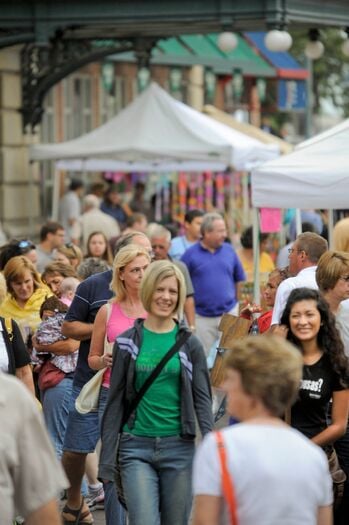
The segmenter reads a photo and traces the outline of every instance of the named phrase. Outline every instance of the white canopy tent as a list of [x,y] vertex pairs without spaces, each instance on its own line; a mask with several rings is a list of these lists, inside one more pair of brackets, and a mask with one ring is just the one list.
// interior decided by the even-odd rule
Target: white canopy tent
[[346,121],[325,132],[299,145],[296,151],[284,156],[266,163],[252,170],[252,202],[255,207],[315,209],[323,208],[340,209],[348,207],[349,184],[349,118]]
[[[329,226],[330,245],[331,245],[332,223],[332,210],[347,208],[349,191],[349,118],[340,124],[298,145],[296,151],[284,156],[266,163],[252,170],[251,182],[252,186],[252,203],[255,208],[266,207],[272,208],[325,209],[330,209]],[[258,217],[256,211],[254,222],[255,229],[254,238],[255,254],[259,259],[258,235]],[[255,287],[255,298],[258,293]],[[259,260],[255,264],[259,268]]]
[[[166,172],[167,165],[176,166],[178,170],[183,169],[183,162],[193,162],[192,171],[198,171],[195,162],[205,163],[206,170],[232,166],[238,170],[249,170],[256,164],[275,157],[280,153],[276,145],[267,145],[217,122],[173,98],[156,84],[152,83],[145,91],[115,117],[100,127],[74,140],[57,144],[40,144],[31,147],[30,156],[32,161],[50,160],[63,161],[65,169],[98,169],[98,160],[108,161],[109,169],[119,169],[118,161],[125,162],[129,170],[133,170],[132,163],[141,163],[145,171],[153,171],[154,165]],[[93,168],[88,164],[93,159]]]

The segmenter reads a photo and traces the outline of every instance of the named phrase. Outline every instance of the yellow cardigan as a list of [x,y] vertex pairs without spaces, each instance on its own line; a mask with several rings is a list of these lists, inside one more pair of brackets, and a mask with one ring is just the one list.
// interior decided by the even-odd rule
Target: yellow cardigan
[[9,293],[6,297],[0,307],[0,316],[5,317],[10,317],[16,321],[21,331],[24,341],[26,341],[29,334],[33,334],[37,328],[41,320],[40,317],[40,307],[47,297],[52,296],[52,292],[43,287],[36,289],[23,308],[19,306],[16,300]]

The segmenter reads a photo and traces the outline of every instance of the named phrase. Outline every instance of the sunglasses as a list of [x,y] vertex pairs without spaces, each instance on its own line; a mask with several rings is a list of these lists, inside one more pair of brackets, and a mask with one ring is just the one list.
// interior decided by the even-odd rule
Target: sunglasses
[[18,248],[22,250],[33,249],[35,249],[35,245],[29,240],[22,240],[17,243]]

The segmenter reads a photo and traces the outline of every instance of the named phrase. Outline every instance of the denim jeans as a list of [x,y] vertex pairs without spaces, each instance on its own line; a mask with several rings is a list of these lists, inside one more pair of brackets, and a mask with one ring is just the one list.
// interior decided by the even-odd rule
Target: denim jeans
[[190,515],[192,499],[191,483],[193,458],[195,445],[193,440],[184,440],[179,436],[151,438],[134,436],[124,432],[121,436],[119,454],[122,480],[128,511],[129,525],[187,525]]
[[[105,506],[106,525],[126,525],[126,513],[123,507],[119,502],[116,490],[115,484],[112,480],[107,482],[103,482],[105,497],[104,508]],[[109,391],[109,389],[102,386],[101,388],[98,407],[99,424],[101,424],[101,420],[103,415]]]
[[73,377],[66,377],[57,385],[42,392],[41,396],[44,416],[47,429],[52,440],[58,459],[61,459],[63,451],[63,443],[66,429],[69,410],[69,406],[73,382]]

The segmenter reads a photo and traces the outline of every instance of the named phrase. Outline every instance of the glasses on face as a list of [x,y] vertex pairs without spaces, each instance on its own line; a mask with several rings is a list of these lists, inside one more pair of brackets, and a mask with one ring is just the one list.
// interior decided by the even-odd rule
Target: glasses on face
[[295,253],[293,252],[300,253],[304,251],[305,250],[301,250],[293,248],[289,248],[288,251],[289,254]]
[[342,276],[341,275],[340,280],[347,282],[349,282],[349,275],[345,275],[347,276]]

